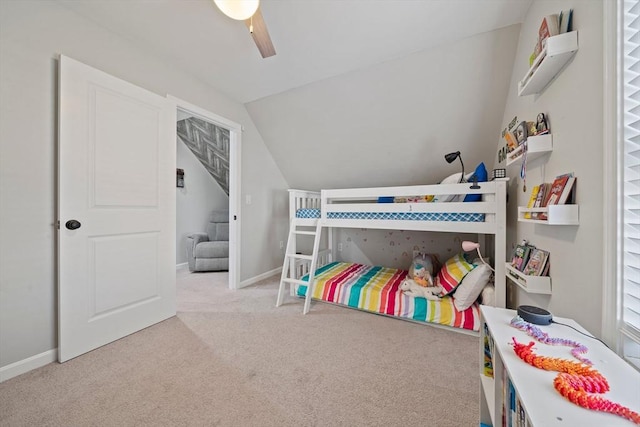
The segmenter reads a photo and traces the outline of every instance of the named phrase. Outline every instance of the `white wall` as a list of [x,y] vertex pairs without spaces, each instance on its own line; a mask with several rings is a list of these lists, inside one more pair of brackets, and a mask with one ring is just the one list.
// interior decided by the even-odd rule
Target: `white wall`
[[210,213],[214,210],[229,210],[229,198],[216,181],[182,140],[178,136],[176,167],[185,170],[185,187],[176,189],[176,264],[187,263],[186,246],[186,236],[193,232],[206,232],[206,227],[209,222]]
[[[533,121],[540,111],[548,115],[553,139],[553,152],[548,156],[527,164],[527,192],[522,192],[522,182],[518,177],[519,165],[509,169],[510,182],[508,214],[508,252],[515,242],[526,239],[535,245],[551,252],[552,297],[527,294],[516,287],[510,289],[510,305],[531,304],[546,307],[557,316],[573,318],[593,333],[600,334],[602,317],[603,243],[603,147],[607,142],[603,140],[603,2],[599,0],[580,1],[537,0],[532,4],[523,23],[512,75],[502,126],[505,127],[515,115],[521,120]],[[543,16],[573,7],[573,28],[578,30],[579,49],[571,63],[565,68],[542,94],[517,97],[517,83],[529,69],[528,58],[532,51]],[[551,226],[517,222],[517,206],[526,206],[531,188],[538,183],[552,181],[556,175],[573,171],[578,178],[577,196],[580,212],[580,226]]]
[[[415,251],[437,255],[442,264],[454,255],[461,252],[461,241],[466,240],[478,241],[478,234],[465,234],[430,232],[391,230],[339,229],[336,238],[336,243],[342,243],[342,251],[337,252],[337,260],[373,265],[378,265],[393,268],[409,269]],[[481,249],[483,253],[491,253],[484,245]]]
[[[483,160],[490,174],[510,81],[520,28],[516,25],[470,37],[370,67],[324,80],[249,103],[246,107],[291,187],[310,189],[423,184],[433,184],[460,170],[460,163],[446,164],[443,154],[460,149],[468,172]],[[343,252],[336,255],[339,259],[392,267],[406,266],[414,247],[441,254],[444,259],[450,251],[460,249],[460,238],[454,235],[413,232],[404,234],[400,240],[388,232],[344,230],[338,234],[338,242],[343,243]]]
[[466,167],[470,170],[483,160],[490,168],[493,164],[495,143],[504,109],[520,27],[516,25],[470,37],[363,69],[324,80],[249,103],[247,108],[273,156],[292,188],[310,189],[425,184],[435,184],[454,172],[459,172],[459,164],[448,165],[444,160],[445,153],[461,150]]
[[243,105],[230,99],[181,70],[180,64],[164,62],[153,56],[153,46],[139,46],[70,11],[55,1],[0,1],[0,368],[57,347],[55,218],[56,206],[56,141],[57,57],[61,53],[159,94],[169,94],[243,125],[241,190],[243,201],[247,193],[253,195],[251,209],[242,209],[241,267],[240,278],[246,280],[281,266],[282,258],[277,242],[286,239],[287,217],[285,182]]

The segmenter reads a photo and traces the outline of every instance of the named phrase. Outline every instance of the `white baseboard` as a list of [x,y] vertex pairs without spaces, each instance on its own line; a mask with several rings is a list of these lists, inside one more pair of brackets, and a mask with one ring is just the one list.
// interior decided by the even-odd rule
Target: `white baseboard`
[[[22,374],[56,361],[58,354],[57,348],[56,348],[13,363],[6,366],[0,367],[0,383]],[[242,288],[248,286],[275,275],[281,273],[282,267],[277,268],[241,282],[238,288]],[[182,264],[177,264],[176,269],[186,268],[189,263],[184,263]]]
[[18,361],[6,366],[0,367],[0,382],[2,382],[37,368],[44,366],[57,360],[58,353],[57,348],[55,349],[49,350],[22,360]]
[[282,266],[277,268],[259,275],[254,277],[240,282],[239,287],[240,288],[242,288],[253,284],[277,274],[280,274],[282,270]]
[[177,264],[176,266],[176,270],[180,270],[188,268],[188,262],[184,262],[186,263]]

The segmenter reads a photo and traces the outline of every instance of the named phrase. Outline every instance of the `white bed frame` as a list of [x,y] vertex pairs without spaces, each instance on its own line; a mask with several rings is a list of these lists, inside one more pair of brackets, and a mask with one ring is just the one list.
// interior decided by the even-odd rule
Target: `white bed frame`
[[[341,189],[322,190],[318,192],[289,189],[290,229],[276,306],[282,305],[286,284],[290,283],[290,294],[294,295],[296,286],[308,282],[300,280],[303,275],[309,274],[309,279],[303,313],[309,312],[316,269],[332,261],[333,245],[333,232],[328,234],[325,247],[320,249],[323,228],[357,228],[429,231],[461,233],[476,233],[480,236],[494,235],[495,303],[497,307],[506,307],[506,281],[505,270],[506,250],[506,203],[508,178],[504,178],[477,184],[475,189],[471,187],[473,183],[392,187]],[[397,220],[347,219],[328,219],[328,212],[385,212],[482,213],[486,216],[484,222]],[[453,194],[482,194],[481,202],[408,203],[377,203],[378,197],[405,197],[427,195],[450,195]],[[297,235],[308,235],[314,237],[312,254],[297,254]],[[321,218],[296,218],[296,211],[305,208],[321,209]]]

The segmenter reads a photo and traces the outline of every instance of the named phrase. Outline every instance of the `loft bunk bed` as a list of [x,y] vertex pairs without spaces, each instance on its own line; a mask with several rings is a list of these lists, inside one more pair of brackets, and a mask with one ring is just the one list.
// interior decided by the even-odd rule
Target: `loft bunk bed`
[[[454,303],[455,293],[435,300],[405,295],[399,286],[407,276],[407,271],[403,270],[334,261],[334,229],[339,228],[384,229],[478,234],[480,241],[485,236],[493,236],[494,265],[495,307],[506,307],[506,281],[504,261],[506,257],[506,201],[508,177],[488,182],[391,187],[343,189],[329,189],[318,192],[299,190],[289,190],[290,227],[276,306],[282,305],[286,291],[286,285],[290,284],[290,294],[305,297],[303,313],[309,313],[311,299],[320,300],[388,316],[476,331],[480,326],[478,304],[474,303],[464,310],[458,310]],[[306,255],[298,251],[297,237],[301,235],[313,236],[313,245]],[[322,232],[325,228],[330,230],[325,239]]]

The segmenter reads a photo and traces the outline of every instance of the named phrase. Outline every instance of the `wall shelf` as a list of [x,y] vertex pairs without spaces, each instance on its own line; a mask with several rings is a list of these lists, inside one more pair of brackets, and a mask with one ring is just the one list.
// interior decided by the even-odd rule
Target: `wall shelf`
[[[563,205],[552,205],[541,208],[536,208],[518,207],[518,222],[527,222],[550,225],[579,225],[579,205],[575,204],[567,204]],[[547,219],[524,218],[526,213],[546,213]]]
[[522,159],[526,148],[527,158],[527,163],[553,151],[553,138],[552,134],[546,134],[544,135],[537,135],[528,137],[525,144],[521,144],[517,149],[507,154],[506,163],[507,167],[516,162]]
[[528,293],[543,294],[552,295],[551,286],[551,277],[547,276],[540,276],[526,275],[512,266],[507,261],[506,266],[506,277]]
[[518,95],[522,96],[540,93],[566,65],[578,49],[578,42],[577,31],[574,31],[550,37],[546,40],[546,45],[524,77],[518,84]]

